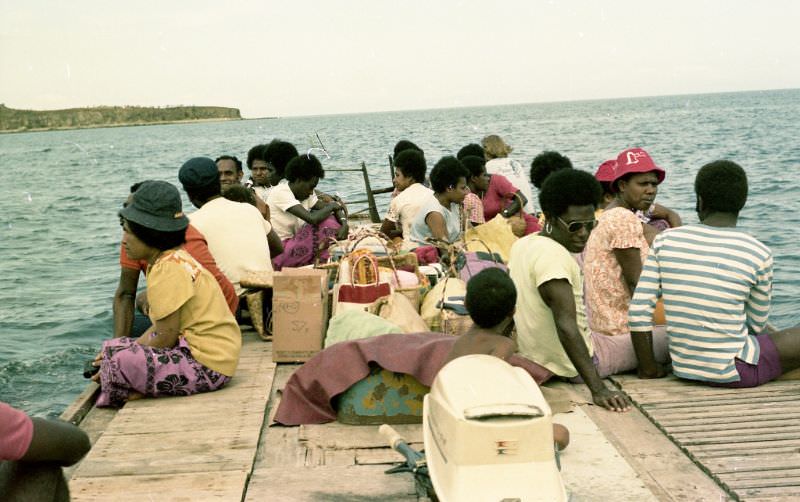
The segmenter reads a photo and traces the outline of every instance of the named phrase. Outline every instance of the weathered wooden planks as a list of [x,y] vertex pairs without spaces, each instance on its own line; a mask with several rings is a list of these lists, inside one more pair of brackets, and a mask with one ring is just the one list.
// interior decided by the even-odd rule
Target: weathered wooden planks
[[254,471],[247,491],[246,502],[278,501],[306,501],[310,502],[325,501],[370,501],[374,500],[409,501],[417,501],[411,475],[406,473],[388,475],[384,473],[385,466],[327,466],[325,467],[308,467],[289,469],[278,467],[258,469]]
[[658,380],[640,380],[630,376],[619,376],[612,378],[662,430],[703,468],[722,483],[732,495],[742,500],[797,500],[800,496],[800,408],[800,381],[779,381],[748,389],[721,389],[683,381],[674,377]]
[[186,397],[145,399],[130,402],[114,415],[88,455],[73,473],[70,483],[73,500],[170,500],[242,500],[255,457],[276,365],[271,360],[270,345],[255,339],[252,333],[244,333],[241,359],[236,375],[229,385],[219,391]]

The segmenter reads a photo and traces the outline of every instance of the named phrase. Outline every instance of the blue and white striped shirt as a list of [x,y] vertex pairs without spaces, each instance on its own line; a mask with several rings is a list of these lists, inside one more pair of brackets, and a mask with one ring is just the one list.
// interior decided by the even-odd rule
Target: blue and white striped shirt
[[770,249],[752,236],[734,228],[713,227],[700,224],[684,226],[668,230],[657,236],[649,253],[630,305],[629,324],[632,334],[652,330],[652,316],[658,297],[664,300],[670,354],[675,375],[682,378],[715,382],[731,382],[740,380],[735,364],[735,357],[754,365],[759,360],[759,346],[754,336],[765,329],[770,308],[773,271],[773,258]]

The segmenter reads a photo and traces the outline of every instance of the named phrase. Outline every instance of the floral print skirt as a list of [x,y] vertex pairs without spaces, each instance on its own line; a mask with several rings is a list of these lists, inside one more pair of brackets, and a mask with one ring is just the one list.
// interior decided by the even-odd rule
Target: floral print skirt
[[137,392],[149,397],[170,396],[182,396],[217,390],[225,385],[231,378],[206,367],[193,358],[188,345],[184,338],[180,337],[177,346],[170,348],[156,348],[138,344],[134,338],[116,338],[103,342],[100,375],[101,391],[96,403],[98,407],[119,407],[123,405],[131,392]]

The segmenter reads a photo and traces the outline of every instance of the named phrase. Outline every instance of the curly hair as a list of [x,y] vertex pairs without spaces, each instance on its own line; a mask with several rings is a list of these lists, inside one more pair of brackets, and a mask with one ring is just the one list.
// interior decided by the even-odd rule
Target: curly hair
[[414,150],[424,154],[424,151],[414,143],[409,140],[403,139],[397,142],[394,147],[393,152],[393,156],[396,157],[402,152],[408,150]]
[[427,170],[427,166],[425,158],[422,152],[411,149],[400,151],[394,160],[394,165],[395,169],[401,171],[404,176],[412,178],[418,183],[422,183],[425,179],[425,175]]
[[703,208],[710,211],[732,213],[737,214],[745,206],[748,192],[748,182],[746,174],[743,168],[734,162],[726,160],[717,160],[701,167],[696,176],[694,187],[696,195],[702,199]]
[[516,303],[517,293],[514,283],[507,273],[498,268],[487,268],[476,274],[468,281],[466,291],[465,306],[475,324],[483,328],[490,328],[496,326],[513,313]]
[[592,174],[574,169],[561,169],[551,174],[544,182],[539,193],[539,204],[548,220],[563,215],[567,211],[569,206],[584,206],[591,205],[596,207],[603,194],[602,187]]
[[461,177],[466,180],[469,176],[469,173],[462,163],[453,156],[444,156],[435,165],[430,174],[430,178],[431,186],[436,193],[444,193],[448,188],[456,185]]
[[558,170],[565,169],[572,169],[573,166],[569,158],[555,151],[543,151],[534,158],[531,164],[530,175],[531,182],[537,189],[541,189],[544,182],[550,174]]
[[486,170],[485,166],[486,162],[483,157],[479,157],[472,155],[468,155],[459,160],[469,172],[471,177],[479,176],[485,172]]
[[283,177],[286,167],[291,160],[299,155],[295,146],[288,142],[276,139],[266,145],[264,152],[263,160],[272,165],[280,176]]
[[260,144],[253,147],[249,150],[247,155],[246,164],[249,169],[252,167],[252,163],[256,160],[265,160],[264,156],[267,144]]
[[471,143],[466,145],[459,150],[456,155],[457,159],[461,161],[464,157],[471,156],[476,156],[481,158],[485,157],[484,149],[479,144]]
[[324,178],[325,173],[320,162],[315,155],[308,154],[304,154],[291,159],[285,169],[285,176],[288,182],[293,182],[298,180],[307,181],[315,177],[320,179]]

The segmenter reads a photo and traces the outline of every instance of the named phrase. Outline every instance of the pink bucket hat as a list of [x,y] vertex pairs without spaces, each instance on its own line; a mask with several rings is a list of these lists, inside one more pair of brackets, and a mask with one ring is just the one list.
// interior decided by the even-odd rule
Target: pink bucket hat
[[616,159],[611,159],[603,162],[598,168],[595,174],[595,178],[600,182],[610,182],[614,180],[616,167],[617,162]]
[[623,151],[617,156],[616,165],[613,178],[611,182],[612,191],[616,190],[615,182],[619,179],[629,174],[636,173],[640,173],[655,172],[659,183],[663,181],[665,177],[665,170],[657,166],[647,152],[641,148],[631,148]]

